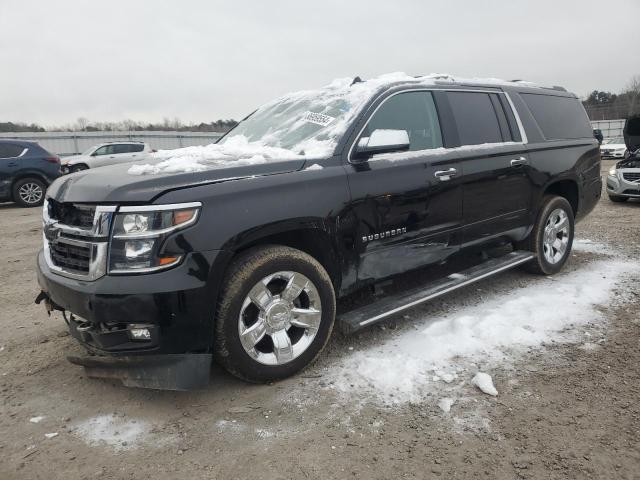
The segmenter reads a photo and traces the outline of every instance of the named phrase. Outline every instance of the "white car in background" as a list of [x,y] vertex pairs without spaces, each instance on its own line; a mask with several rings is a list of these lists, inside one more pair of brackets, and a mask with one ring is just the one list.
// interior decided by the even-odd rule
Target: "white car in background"
[[611,138],[605,139],[600,147],[601,155],[602,159],[621,159],[626,158],[627,152],[627,148],[624,141],[624,138],[620,137]]
[[147,159],[153,151],[147,143],[137,142],[114,142],[100,144],[92,147],[80,155],[76,155],[65,157],[61,159],[61,169],[63,173],[73,173],[78,171],[120,163],[142,160]]

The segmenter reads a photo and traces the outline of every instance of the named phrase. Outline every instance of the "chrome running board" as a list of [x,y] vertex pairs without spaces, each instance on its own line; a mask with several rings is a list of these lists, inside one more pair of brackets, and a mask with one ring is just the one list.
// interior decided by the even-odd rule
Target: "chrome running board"
[[337,320],[340,329],[346,334],[352,333],[376,323],[398,313],[496,274],[510,269],[527,262],[534,258],[534,254],[526,251],[515,251],[500,257],[490,259],[477,266],[449,275],[432,283],[415,288],[403,293],[383,298],[377,302],[366,305],[340,315]]

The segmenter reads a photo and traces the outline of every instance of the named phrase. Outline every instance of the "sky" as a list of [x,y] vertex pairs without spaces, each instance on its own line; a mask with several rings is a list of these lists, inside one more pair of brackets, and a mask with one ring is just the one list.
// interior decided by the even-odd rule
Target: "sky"
[[45,126],[72,124],[81,116],[93,121],[117,121],[128,119],[144,122],[161,122],[163,118],[178,118],[184,123],[243,117],[263,103],[286,92],[323,86],[335,78],[359,76],[365,78],[400,71],[410,74],[448,73],[454,76],[523,79],[549,85],[561,85],[583,97],[594,89],[620,92],[633,75],[640,75],[640,0],[428,0],[324,0],[320,1],[250,0],[218,1],[214,0],[144,1],[0,0],[0,121],[35,122]]

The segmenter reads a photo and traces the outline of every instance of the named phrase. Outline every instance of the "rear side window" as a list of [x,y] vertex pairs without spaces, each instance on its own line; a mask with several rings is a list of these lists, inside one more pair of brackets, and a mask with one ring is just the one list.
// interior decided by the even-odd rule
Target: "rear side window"
[[593,138],[593,134],[590,123],[582,105],[578,99],[570,97],[563,97],[550,95],[530,94],[520,93],[521,97],[529,109],[540,128],[545,138],[549,140],[566,139]]
[[19,145],[11,144],[0,144],[0,158],[14,158],[20,156],[23,151],[24,151],[25,147]]
[[144,145],[142,144],[133,144],[131,145],[130,146],[130,152],[142,152],[144,149]]
[[118,154],[129,153],[131,150],[131,145],[127,144],[118,144],[113,146],[113,152],[114,154]]
[[[504,141],[500,121],[490,97],[489,93],[463,92],[447,92],[447,96],[454,116],[461,144],[462,145],[477,145],[487,143],[498,143]],[[505,112],[501,112],[503,116]]]
[[369,137],[374,130],[379,129],[406,130],[409,136],[411,151],[439,148],[443,146],[442,137],[435,104],[431,92],[418,91],[397,94],[386,100],[374,114],[369,121],[361,137]]

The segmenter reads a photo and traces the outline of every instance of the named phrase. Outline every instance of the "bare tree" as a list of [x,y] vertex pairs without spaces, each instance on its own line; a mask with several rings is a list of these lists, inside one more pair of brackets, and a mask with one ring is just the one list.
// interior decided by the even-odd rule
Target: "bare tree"
[[634,75],[630,80],[625,88],[624,92],[627,96],[628,100],[628,115],[630,116],[636,113],[640,113],[640,75]]
[[79,117],[76,121],[76,129],[80,131],[85,131],[89,123],[88,119],[84,117]]

